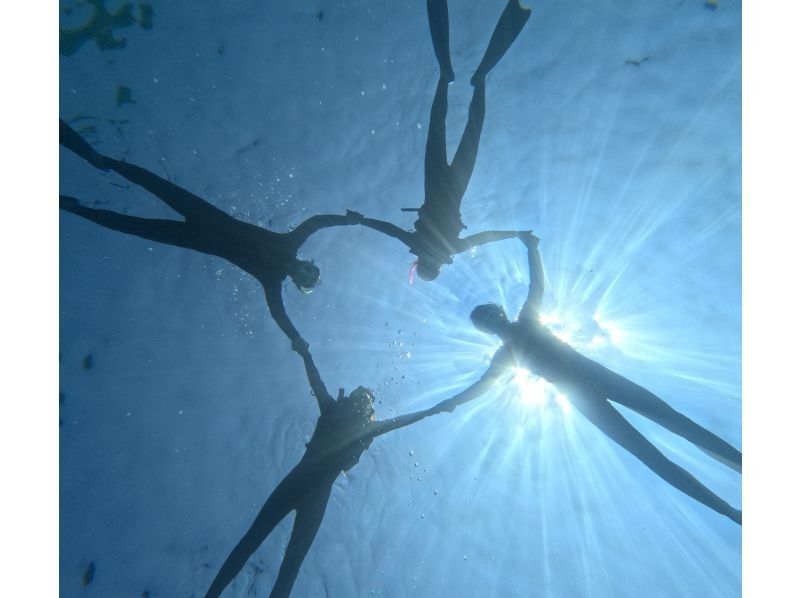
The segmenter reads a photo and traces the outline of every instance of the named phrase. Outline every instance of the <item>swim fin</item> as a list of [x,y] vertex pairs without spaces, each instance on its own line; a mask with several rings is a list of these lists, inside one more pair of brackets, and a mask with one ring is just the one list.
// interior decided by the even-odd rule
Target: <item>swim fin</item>
[[481,62],[472,77],[470,82],[473,86],[483,81],[488,73],[499,61],[510,47],[521,31],[531,14],[531,9],[522,7],[518,0],[509,0],[496,26]]

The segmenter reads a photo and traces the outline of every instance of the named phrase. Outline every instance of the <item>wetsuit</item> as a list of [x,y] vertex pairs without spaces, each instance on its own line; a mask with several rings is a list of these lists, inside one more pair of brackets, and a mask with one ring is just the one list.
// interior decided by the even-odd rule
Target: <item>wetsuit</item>
[[247,531],[223,564],[207,592],[206,597],[217,597],[240,571],[250,557],[284,517],[294,509],[296,514],[289,543],[270,597],[288,597],[303,561],[320,527],[333,484],[340,473],[347,471],[355,465],[377,436],[408,425],[441,411],[443,402],[433,408],[377,422],[371,420],[372,412],[371,407],[355,412],[349,402],[356,399],[345,398],[342,388],[337,401],[329,394],[308,351],[303,349],[300,353],[303,358],[310,385],[319,405],[320,413],[314,432],[300,461],[276,487]]
[[283,279],[293,274],[302,263],[297,258],[298,250],[310,235],[322,228],[357,223],[360,215],[353,212],[346,215],[316,215],[306,220],[289,233],[279,233],[236,219],[203,199],[141,167],[101,155],[64,122],[60,120],[60,144],[99,168],[113,171],[150,192],[184,217],[184,221],[135,217],[111,211],[82,206],[75,197],[61,196],[60,208],[107,228],[153,241],[190,249],[225,259],[255,277],[263,288],[270,313],[283,332],[295,343],[300,340],[300,335],[286,313],[281,294]]
[[429,278],[435,278],[441,265],[452,263],[453,256],[480,245],[517,236],[517,231],[491,231],[460,238],[461,232],[465,227],[461,219],[461,202],[475,165],[485,112],[485,77],[511,46],[530,16],[530,9],[523,9],[517,0],[509,1],[496,26],[483,58],[470,81],[474,87],[467,123],[452,162],[448,164],[446,142],[447,91],[449,83],[454,80],[449,48],[449,20],[446,0],[427,0],[428,19],[435,53],[440,67],[440,75],[431,109],[425,156],[425,195],[423,205],[412,210],[418,213],[413,232],[406,231],[388,222],[369,218],[363,219],[363,224],[398,239],[409,247],[409,251],[420,259],[420,275],[425,261]]
[[480,396],[510,367],[522,367],[548,381],[564,394],[574,407],[605,434],[635,456],[666,481],[681,491],[741,525],[741,513],[712,492],[685,470],[673,463],[641,434],[611,405],[610,401],[623,405],[679,435],[736,471],[741,472],[741,452],[722,439],[672,408],[653,393],[584,356],[554,336],[539,320],[544,276],[538,249],[529,240],[528,247],[530,282],[528,297],[516,322],[506,321],[497,328],[504,345],[494,354],[487,372],[474,384],[448,402],[449,409]]

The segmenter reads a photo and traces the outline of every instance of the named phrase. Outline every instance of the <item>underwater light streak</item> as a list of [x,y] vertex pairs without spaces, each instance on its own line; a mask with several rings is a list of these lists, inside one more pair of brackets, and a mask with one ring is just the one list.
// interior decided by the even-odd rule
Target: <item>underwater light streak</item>
[[542,406],[547,400],[544,380],[540,378],[535,379],[525,368],[515,368],[513,379],[517,387],[519,399],[525,404],[533,406]]
[[[727,357],[725,353],[706,353],[702,357],[674,342],[679,329],[663,327],[653,313],[654,308],[669,310],[670,306],[643,305],[635,298],[647,292],[648,286],[639,282],[630,269],[636,265],[636,253],[667,220],[682,212],[687,199],[698,192],[683,190],[668,209],[649,214],[650,200],[622,215],[616,222],[615,232],[601,232],[589,246],[575,238],[570,244],[562,235],[542,247],[545,272],[545,301],[539,320],[558,338],[586,356],[608,366],[623,366],[628,370],[642,368],[641,377],[655,365],[658,372],[700,383],[703,378],[714,380],[718,376],[709,374],[708,367]],[[529,274],[523,244],[508,243],[474,249],[458,258],[463,266],[444,269],[438,282],[420,286],[415,284],[376,294],[373,290],[363,299],[384,309],[391,304],[396,323],[414,334],[403,339],[415,346],[414,360],[402,360],[403,376],[391,374],[386,390],[389,403],[397,402],[392,393],[412,390],[413,381],[432,381],[421,388],[413,388],[414,402],[420,405],[441,400],[462,391],[483,374],[501,342],[495,337],[475,330],[467,315],[475,305],[493,301],[504,307],[510,318],[515,318],[528,292]],[[512,409],[505,415],[517,419],[525,428],[538,426],[543,410],[564,415],[573,409],[567,398],[544,380],[531,375],[527,370],[511,370],[481,401],[486,410],[500,397]],[[702,245],[714,239],[713,233],[724,230],[724,225],[735,220],[735,211],[730,211],[704,230],[701,238],[695,233],[683,241]],[[572,260],[568,268],[557,257],[576,256],[576,251],[585,252],[592,260]],[[397,379],[409,381],[392,391]],[[375,350],[379,349],[381,336],[376,336]],[[735,396],[735,386],[724,390]],[[717,367],[722,378],[728,373]]]
[[533,375],[528,369],[518,367],[514,369],[513,380],[516,386],[516,397],[525,406],[541,408],[553,403],[565,414],[571,413],[571,406],[566,396],[558,392],[554,386],[553,386],[543,378]]

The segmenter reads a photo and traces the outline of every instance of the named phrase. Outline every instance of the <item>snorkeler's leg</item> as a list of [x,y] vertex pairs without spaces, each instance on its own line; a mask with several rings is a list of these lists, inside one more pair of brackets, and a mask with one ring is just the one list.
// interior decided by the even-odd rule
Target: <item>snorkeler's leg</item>
[[213,581],[206,594],[206,598],[218,597],[244,566],[249,558],[259,547],[277,525],[296,505],[300,493],[300,489],[290,473],[278,486],[269,497],[254,521],[242,538],[226,559]]
[[102,170],[107,171],[109,167],[105,162],[105,157],[92,148],[90,144],[85,140],[63,120],[59,119],[59,143],[97,168]]
[[109,229],[156,242],[203,251],[202,244],[196,241],[196,236],[192,234],[185,223],[171,220],[154,219],[135,217],[108,210],[89,208],[80,205],[76,198],[65,196],[60,196],[60,209],[72,213]]
[[509,0],[496,26],[481,62],[471,78],[471,82],[474,86],[479,82],[483,82],[487,74],[499,61],[510,47],[524,26],[531,14],[531,9],[522,7],[518,0]]
[[424,168],[425,188],[426,200],[431,192],[435,195],[448,174],[448,168],[446,148],[446,125],[445,121],[448,105],[447,97],[448,85],[445,79],[439,78],[433,102],[431,108],[428,132],[426,144]]
[[674,409],[656,395],[642,387],[622,377],[615,374],[615,379],[609,394],[611,400],[620,404],[659,424],[670,431],[681,436],[714,458],[740,473],[742,465],[742,457],[741,452],[724,440]]
[[571,395],[572,403],[579,411],[605,434],[640,460],[649,468],[672,486],[717,512],[728,517],[735,522],[741,525],[741,511],[737,510],[704,486],[688,472],[672,462],[640,433],[606,400],[592,397],[582,398]]
[[60,120],[59,140],[61,145],[72,151],[98,168],[104,170],[113,170],[131,182],[137,184],[158,197],[187,220],[191,220],[198,224],[215,225],[225,218],[232,220],[230,216],[199,197],[176,185],[141,167],[104,156],[92,148],[81,136],[62,120]]
[[450,82],[454,82],[454,72],[451,63],[449,48],[449,21],[447,0],[427,0],[427,10],[430,30],[435,53],[441,72],[441,77]]
[[332,488],[332,484],[304,499],[302,503],[298,506],[291,536],[276,581],[269,598],[288,598],[290,594],[302,563],[321,525]]
[[144,168],[125,162],[106,157],[105,162],[108,168],[116,172],[129,181],[142,187],[160,199],[171,208],[193,223],[211,227],[232,220],[232,217],[200,197]]
[[473,94],[469,109],[469,114],[465,129],[450,168],[453,192],[453,197],[460,217],[460,203],[472,174],[476,160],[485,113],[485,86],[482,81],[474,85]]

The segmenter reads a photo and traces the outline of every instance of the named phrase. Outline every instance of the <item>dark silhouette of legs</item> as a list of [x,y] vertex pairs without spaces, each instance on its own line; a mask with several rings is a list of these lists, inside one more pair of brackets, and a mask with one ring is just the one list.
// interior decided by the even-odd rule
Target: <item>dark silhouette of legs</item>
[[60,119],[60,144],[101,170],[113,170],[131,182],[142,187],[160,199],[174,210],[182,215],[187,221],[209,227],[215,227],[234,219],[231,216],[199,197],[144,168],[104,156],[95,150],[75,131]]
[[626,407],[655,422],[674,433],[684,438],[714,458],[741,473],[741,452],[722,439],[674,409],[654,394],[642,387],[615,373],[608,392],[608,398]]
[[290,540],[274,586],[269,598],[288,598],[290,594],[302,563],[321,525],[332,487],[328,486],[316,493],[303,499],[302,503],[298,506]]
[[703,485],[687,471],[672,462],[640,433],[604,398],[579,394],[569,394],[572,403],[579,411],[605,434],[640,460],[649,468],[674,487],[717,512],[728,517],[741,525],[741,512],[735,509]]
[[440,78],[438,82],[434,99],[431,109],[424,164],[425,195],[426,201],[430,198],[435,198],[448,193],[449,183],[449,169],[446,150],[446,126],[445,122],[447,110],[447,97],[448,85],[446,79]]
[[426,147],[425,168],[425,201],[420,211],[420,217],[414,226],[417,230],[430,236],[441,237],[441,242],[452,243],[464,227],[460,217],[460,205],[475,165],[485,112],[485,76],[502,57],[516,38],[530,15],[530,9],[522,9],[517,0],[510,0],[500,17],[481,63],[472,78],[474,90],[469,110],[469,116],[452,164],[448,165],[446,147],[447,86],[453,79],[449,53],[449,37],[447,4],[445,0],[428,0],[427,6],[432,39],[441,72],[432,106]]
[[60,144],[67,148],[97,168],[103,170],[108,170],[108,166],[105,164],[104,157],[93,149],[90,144],[83,139],[77,132],[66,124],[63,120],[59,119],[59,138]]
[[142,167],[105,157],[104,160],[108,167],[122,176],[129,181],[142,187],[160,199],[171,208],[180,214],[189,222],[208,227],[215,227],[233,219],[230,215],[201,198]]
[[440,69],[442,78],[449,82],[454,81],[454,74],[451,62],[449,48],[449,21],[447,0],[427,0],[427,10],[431,35],[435,53]]
[[206,595],[207,598],[219,596],[245,565],[247,561],[283,518],[293,510],[297,510],[291,537],[270,598],[288,597],[303,561],[321,524],[335,478],[328,480],[309,480],[315,473],[296,468],[285,477],[268,498],[258,515],[245,534],[226,559],[212,583]]
[[474,168],[485,114],[485,84],[481,81],[475,85],[469,109],[469,116],[460,142],[450,168],[452,192],[454,198],[458,198],[457,209],[460,214],[460,201],[464,194]]
[[518,0],[509,0],[496,26],[481,62],[472,77],[470,82],[474,85],[483,81],[488,73],[500,60],[516,38],[531,15],[531,9],[521,7]]
[[441,238],[443,243],[452,242],[464,227],[460,217],[460,209],[461,201],[474,169],[485,112],[485,87],[482,82],[476,85],[470,105],[468,118],[462,137],[451,165],[447,164],[445,119],[447,110],[447,82],[440,78],[432,106],[425,160],[425,200],[416,229]]
[[84,218],[109,229],[157,242],[214,254],[211,247],[185,223],[179,221],[142,218],[122,214],[112,211],[85,207],[80,205],[77,199],[66,196],[60,196],[60,208],[64,210]]
[[250,557],[278,524],[290,512],[296,508],[300,492],[298,481],[293,479],[291,472],[276,488],[269,497],[248,530],[226,559],[213,581],[206,594],[206,598],[219,596],[225,588],[237,575]]

